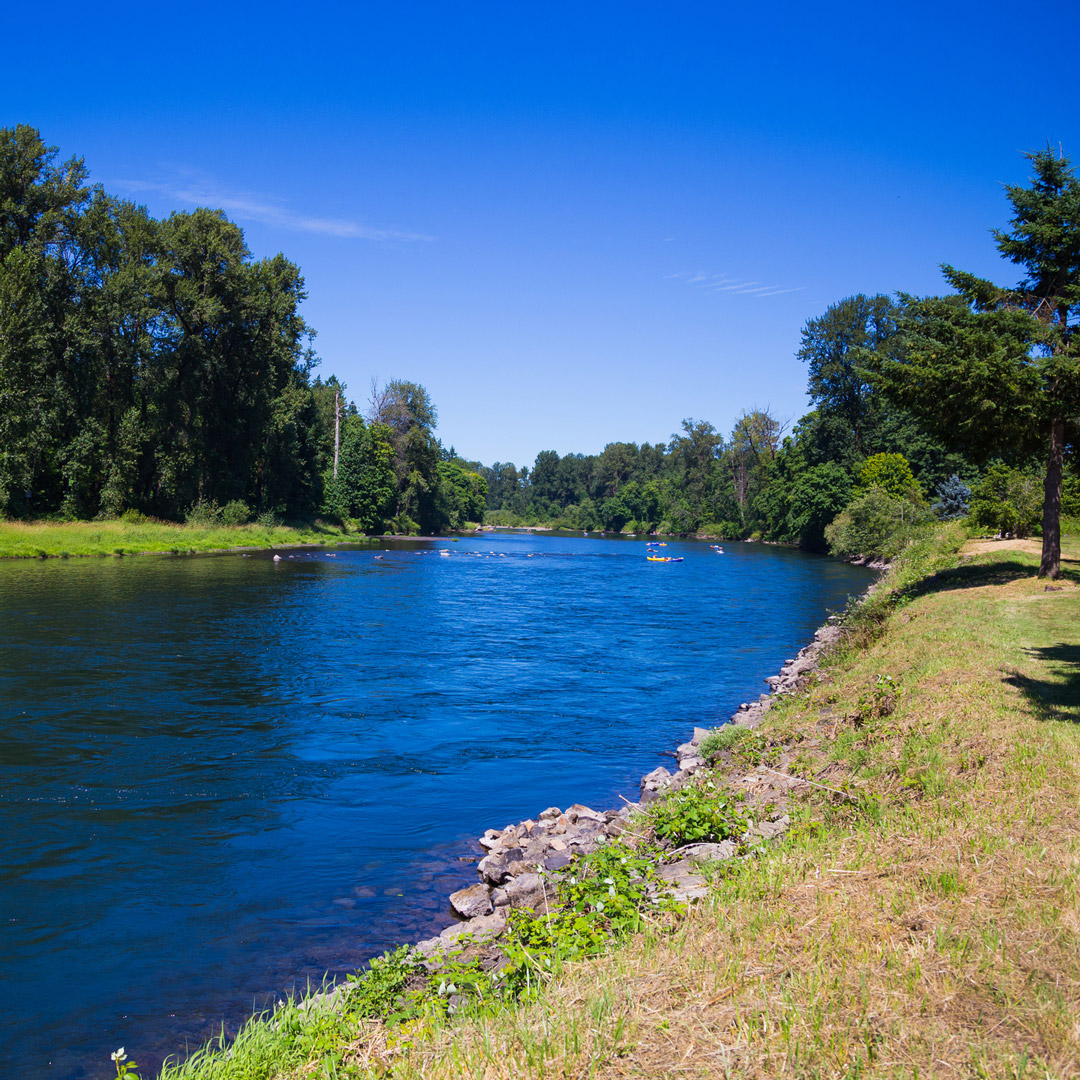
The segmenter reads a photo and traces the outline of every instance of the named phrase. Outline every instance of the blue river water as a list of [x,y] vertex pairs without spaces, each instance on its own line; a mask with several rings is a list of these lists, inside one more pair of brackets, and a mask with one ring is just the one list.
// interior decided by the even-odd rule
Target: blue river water
[[613,806],[698,726],[720,724],[800,647],[827,615],[869,584],[869,572],[790,550],[734,543],[717,555],[705,542],[670,542],[663,552],[684,562],[647,563],[644,540],[500,532],[450,540],[384,541],[343,549],[217,556],[14,562],[0,565],[0,1059],[2,1076],[92,1080],[115,1074],[108,1055],[121,1044],[150,1077],[165,1056],[193,1048],[291,989],[355,969],[388,946],[432,934],[452,922],[445,896],[475,879],[475,836],[555,805]]

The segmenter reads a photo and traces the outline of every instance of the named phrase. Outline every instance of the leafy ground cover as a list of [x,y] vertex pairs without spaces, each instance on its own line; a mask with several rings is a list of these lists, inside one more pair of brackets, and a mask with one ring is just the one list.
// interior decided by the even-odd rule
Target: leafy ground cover
[[251,524],[231,526],[170,523],[146,519],[130,521],[114,519],[105,521],[45,522],[0,521],[0,558],[28,558],[186,553],[245,548],[267,548],[306,544],[332,544],[360,538],[338,527],[326,524]]
[[[460,958],[460,969],[431,973],[397,952],[331,999],[283,1003],[276,1013],[248,1026],[227,1054],[211,1048],[165,1074],[171,1080],[297,1080],[301,1077],[922,1077],[1071,1077],[1080,1072],[1080,544],[1066,543],[1062,579],[1051,588],[1035,577],[1038,556],[1014,547],[967,553],[955,531],[923,539],[872,598],[847,616],[843,643],[805,692],[776,705],[757,732],[726,731],[709,742],[717,793],[680,797],[692,815],[680,825],[677,799],[637,823],[649,843],[659,827],[675,839],[737,832],[757,788],[780,781],[791,826],[785,837],[712,867],[710,895],[685,912],[648,906],[642,883],[656,854],[612,845],[595,865],[575,865],[560,887],[569,902],[559,920],[522,923],[504,980]],[[516,982],[516,992],[494,993],[496,982]]]

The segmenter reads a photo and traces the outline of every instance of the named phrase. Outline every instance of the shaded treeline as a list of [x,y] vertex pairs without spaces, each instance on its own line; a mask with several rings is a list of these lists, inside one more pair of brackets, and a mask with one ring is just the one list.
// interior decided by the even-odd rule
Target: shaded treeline
[[298,268],[282,255],[253,260],[240,229],[220,211],[202,208],[156,220],[144,208],[91,185],[81,158],[60,163],[35,129],[22,125],[0,130],[0,513],[8,516],[88,518],[138,512],[175,520],[194,514],[238,522],[258,513],[307,518],[319,513],[358,519],[369,530],[398,526],[429,531],[460,525],[483,512],[482,480],[446,454],[434,434],[436,413],[421,386],[395,380],[373,396],[370,422],[365,422],[336,379],[314,379],[313,331],[298,313],[305,286]]

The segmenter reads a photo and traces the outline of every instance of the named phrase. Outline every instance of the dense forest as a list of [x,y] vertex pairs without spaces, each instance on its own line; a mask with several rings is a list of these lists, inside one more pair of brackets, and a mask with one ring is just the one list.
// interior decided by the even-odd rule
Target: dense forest
[[366,530],[436,531],[479,520],[484,504],[483,481],[442,448],[434,433],[438,414],[422,387],[400,380],[373,389],[367,418],[362,417],[336,378],[314,378],[313,331],[298,314],[305,287],[299,269],[282,255],[254,261],[240,229],[220,211],[202,208],[156,220],[143,208],[92,185],[80,158],[60,163],[35,129],[22,126],[0,130],[0,514],[12,517],[88,518],[138,513],[169,519],[214,518],[236,524],[258,515],[308,518],[320,514],[354,519]]
[[240,229],[218,210],[202,208],[156,220],[143,208],[92,185],[81,159],[60,162],[33,127],[0,129],[0,514],[12,518],[87,518],[132,515],[241,523],[254,517],[331,518],[368,532],[436,532],[481,522],[761,539],[840,553],[886,556],[930,519],[963,515],[996,532],[1044,534],[1044,572],[1055,576],[1059,516],[1080,514],[1075,465],[1080,398],[1076,329],[1080,315],[1080,185],[1067,158],[1047,150],[1029,155],[1035,172],[1029,187],[1007,187],[1012,229],[993,233],[1000,253],[1026,271],[1018,285],[1003,288],[946,265],[947,297],[859,295],[842,299],[805,325],[798,356],[806,365],[811,411],[792,425],[766,407],[745,408],[729,433],[688,418],[665,444],[610,443],[600,454],[541,452],[530,466],[465,462],[436,438],[437,410],[423,387],[404,380],[372,385],[362,412],[336,377],[318,377],[313,331],[298,313],[306,292],[300,270],[283,256],[253,260]]

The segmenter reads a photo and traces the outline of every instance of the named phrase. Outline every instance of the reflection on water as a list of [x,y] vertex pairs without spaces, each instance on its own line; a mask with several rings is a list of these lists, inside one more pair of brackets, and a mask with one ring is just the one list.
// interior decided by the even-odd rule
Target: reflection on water
[[641,541],[505,534],[443,541],[391,542],[344,551],[270,554],[0,564],[0,1055],[14,1077],[40,1067],[61,1080],[109,1076],[109,1051],[124,1044],[147,1075],[165,1055],[205,1041],[225,1017],[234,1023],[291,987],[353,969],[386,946],[429,935],[450,922],[445,895],[475,878],[472,837],[555,804],[610,805],[697,725],[722,720],[806,639],[827,611],[866,586],[867,572],[793,552],[734,544],[720,557],[702,543],[669,544],[680,564],[648,564]]

